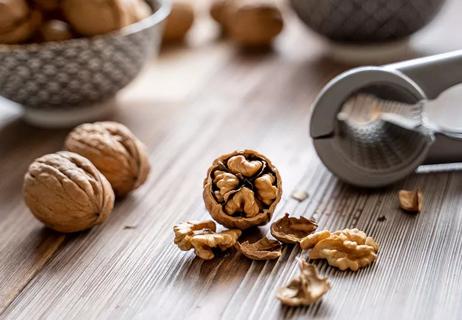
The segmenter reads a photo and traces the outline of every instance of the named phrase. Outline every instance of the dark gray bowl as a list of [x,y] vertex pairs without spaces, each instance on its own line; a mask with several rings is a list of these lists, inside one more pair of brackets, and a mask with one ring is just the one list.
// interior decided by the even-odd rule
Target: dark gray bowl
[[372,43],[396,41],[408,37],[428,24],[436,15],[446,0],[290,0],[291,5],[296,13],[309,28],[331,40],[339,42]]
[[170,4],[168,0],[150,0],[155,12],[146,19],[115,32],[95,37],[74,39],[67,41],[20,45],[0,45],[0,95],[23,106],[26,119],[36,124],[47,126],[65,126],[84,121],[98,116],[108,108],[107,102],[136,77],[145,63],[159,48],[162,32],[163,22],[170,12]]

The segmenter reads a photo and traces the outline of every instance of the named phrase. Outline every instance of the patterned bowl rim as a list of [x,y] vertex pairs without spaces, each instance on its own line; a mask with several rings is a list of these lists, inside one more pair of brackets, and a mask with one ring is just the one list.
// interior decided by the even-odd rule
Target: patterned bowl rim
[[69,44],[83,42],[95,42],[101,40],[105,40],[113,38],[122,37],[137,33],[160,23],[167,18],[171,10],[171,0],[148,0],[152,5],[158,6],[157,10],[155,10],[151,16],[118,30],[104,34],[91,37],[85,37],[72,39],[58,42],[54,41],[41,43],[19,44],[0,44],[0,52],[11,52],[19,50],[28,51],[35,51],[38,49],[43,49],[60,47],[64,47]]

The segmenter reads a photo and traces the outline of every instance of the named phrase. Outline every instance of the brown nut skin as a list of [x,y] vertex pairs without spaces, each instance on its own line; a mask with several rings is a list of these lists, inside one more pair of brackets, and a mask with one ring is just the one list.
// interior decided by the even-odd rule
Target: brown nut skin
[[270,45],[275,37],[282,31],[284,25],[282,15],[277,6],[271,1],[267,0],[263,1],[247,0],[237,0],[228,13],[227,29],[230,37],[233,41],[244,47],[266,47]]
[[63,41],[71,39],[73,35],[70,29],[70,27],[66,22],[59,20],[49,20],[42,24],[40,28],[40,34],[41,38],[45,41]]
[[88,229],[105,221],[113,210],[114,200],[114,194],[108,181],[88,159],[74,153],[64,151],[46,155],[35,160],[30,166],[24,178],[23,191],[25,202],[35,217],[48,227],[59,232],[68,233],[76,232]]
[[65,149],[79,154],[89,159],[105,176],[109,180],[116,195],[122,197],[142,185],[146,180],[150,171],[150,165],[146,149],[143,143],[126,127],[119,123],[107,121],[80,125],[70,132],[65,141]]
[[[224,226],[231,228],[237,228],[243,230],[256,226],[264,225],[270,221],[273,213],[282,195],[282,181],[278,170],[267,157],[253,150],[244,150],[240,151],[235,151],[221,156],[215,160],[210,168],[204,181],[203,199],[206,207],[213,219]],[[270,205],[266,205],[259,202],[261,206],[258,212],[249,216],[241,216],[231,215],[226,212],[226,204],[218,201],[214,193],[216,188],[213,175],[215,171],[220,172],[220,170],[227,161],[236,156],[241,156],[248,157],[262,161],[267,165],[265,170],[271,173],[275,178],[274,185],[277,190],[274,199]],[[241,189],[247,189],[247,186]]]
[[143,0],[63,0],[61,6],[64,15],[73,28],[79,33],[85,36],[91,36],[108,33],[120,29],[144,18],[151,14],[151,10]]
[[173,2],[171,12],[166,21],[164,29],[163,38],[163,42],[178,42],[184,40],[187,33],[191,28],[195,20],[194,11],[192,4],[188,2],[182,1]]

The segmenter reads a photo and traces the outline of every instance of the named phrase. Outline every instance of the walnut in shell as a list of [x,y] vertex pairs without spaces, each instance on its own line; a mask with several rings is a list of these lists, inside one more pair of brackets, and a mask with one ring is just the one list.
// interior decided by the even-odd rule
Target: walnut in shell
[[240,45],[248,47],[257,47],[270,45],[273,40],[282,30],[284,25],[282,15],[274,0],[235,0],[228,12],[226,25],[230,38]]
[[166,21],[164,29],[163,40],[166,42],[175,42],[182,41],[185,37],[187,33],[193,25],[195,16],[193,6],[190,1],[181,1],[177,0],[172,3],[172,7],[171,12]]
[[309,235],[300,242],[301,248],[305,250],[312,248],[309,255],[309,259],[326,259],[329,264],[343,270],[349,269],[355,271],[370,264],[376,259],[379,247],[375,240],[356,228],[354,229],[347,229],[341,230],[331,233],[326,230]]
[[15,44],[23,42],[32,37],[40,24],[42,16],[39,11],[34,10],[30,10],[25,0],[0,0],[0,43],[9,44]]
[[277,259],[281,256],[282,248],[281,244],[277,241],[268,239],[267,237],[264,237],[259,240],[253,243],[246,241],[242,243],[236,242],[235,248],[245,256],[250,259],[255,260],[270,260]]
[[88,159],[104,174],[111,184],[117,196],[123,196],[142,185],[146,180],[150,170],[150,166],[148,157],[145,146],[138,140],[131,131],[120,123],[112,122],[95,122],[97,123],[84,124],[77,127],[69,134],[65,142],[65,149],[80,154]]
[[151,10],[144,0],[62,0],[61,6],[64,15],[73,28],[79,33],[86,36],[92,36],[106,33],[120,29],[146,17],[151,13]]
[[75,153],[62,151],[54,154],[49,154],[35,160],[30,166],[24,180],[23,190],[25,202],[35,217],[50,228],[60,232],[67,233],[81,231],[92,227],[105,221],[112,211],[114,203],[114,193],[108,181],[89,160]]
[[206,260],[210,260],[215,257],[214,250],[217,249],[224,251],[232,247],[236,244],[237,240],[241,234],[241,230],[226,230],[216,234],[216,225],[213,221],[207,220],[209,221],[197,222],[187,222],[174,226],[175,239],[174,242],[180,249],[180,250],[187,251],[194,249],[197,256],[202,259]]
[[421,192],[417,190],[417,191],[400,190],[399,192],[399,196],[400,208],[405,211],[415,213],[420,213],[422,209],[423,203],[423,196]]
[[284,243],[289,244],[293,244],[298,243],[304,238],[316,230],[318,226],[315,221],[301,217],[298,218],[294,217],[290,217],[287,212],[284,217],[274,222],[271,226],[271,233],[275,238]]
[[40,34],[41,38],[45,41],[61,41],[68,40],[72,38],[72,33],[69,26],[66,22],[59,20],[49,20],[42,24],[40,28]]
[[325,277],[320,276],[315,266],[309,264],[302,260],[300,260],[300,274],[293,279],[286,287],[279,288],[277,292],[277,297],[283,304],[294,307],[310,305],[315,303],[320,300],[325,293],[330,290],[331,286],[329,280]]
[[282,182],[278,171],[268,158],[253,150],[245,150],[243,151],[236,151],[222,156],[215,160],[209,169],[204,184],[203,197],[207,208],[214,220],[229,228],[238,228],[243,230],[254,226],[263,225],[270,221],[272,214],[282,195]]

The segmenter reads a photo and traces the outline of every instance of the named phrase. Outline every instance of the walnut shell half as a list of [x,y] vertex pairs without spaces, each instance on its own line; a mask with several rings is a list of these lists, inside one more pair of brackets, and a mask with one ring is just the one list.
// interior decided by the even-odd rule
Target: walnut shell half
[[298,243],[304,238],[316,230],[318,226],[315,221],[301,217],[298,218],[294,217],[290,217],[287,212],[284,217],[274,222],[271,226],[271,233],[275,238],[284,243],[289,244],[293,244]]
[[67,233],[81,231],[104,222],[112,211],[114,203],[114,193],[108,181],[95,167],[89,160],[75,153],[62,151],[54,154],[49,154],[35,160],[30,166],[24,180],[23,191],[26,204],[34,215],[38,219],[50,228],[60,232]]
[[214,220],[229,228],[238,228],[243,230],[254,226],[263,225],[269,222],[274,211],[282,195],[282,182],[278,171],[268,158],[254,150],[242,150],[223,155],[214,161],[208,172],[204,182],[203,196],[206,207]]
[[111,184],[117,196],[123,196],[142,185],[146,180],[150,170],[150,166],[145,146],[134,135],[131,131],[120,123],[112,122],[95,122],[97,123],[84,124],[77,127],[67,136],[65,143],[65,149],[79,154],[89,159],[105,176]]
[[281,243],[275,240],[271,240],[266,237],[264,237],[259,240],[253,243],[246,241],[242,243],[237,242],[234,247],[245,256],[250,259],[255,260],[270,260],[277,259],[281,256],[282,252],[282,248]]

